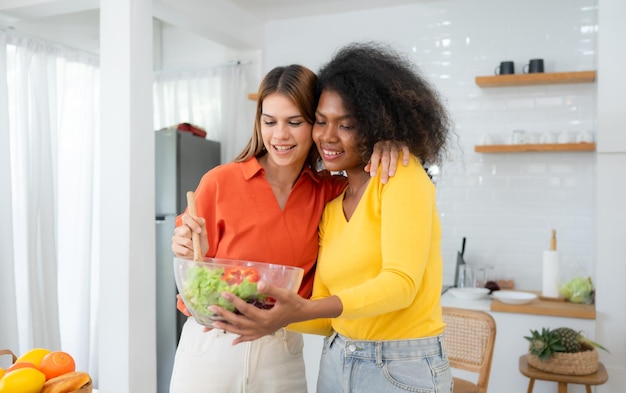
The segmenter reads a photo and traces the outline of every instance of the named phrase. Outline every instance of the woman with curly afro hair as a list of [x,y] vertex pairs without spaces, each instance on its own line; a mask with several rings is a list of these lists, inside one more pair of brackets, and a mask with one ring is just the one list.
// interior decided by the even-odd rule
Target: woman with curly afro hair
[[377,141],[386,140],[404,141],[409,147],[410,151],[424,163],[437,164],[443,157],[451,125],[448,115],[436,91],[427,80],[419,76],[414,66],[405,56],[381,44],[370,43],[366,44],[352,44],[345,47],[334,56],[333,60],[320,71],[318,77],[319,91],[333,91],[340,95],[343,101],[345,110],[358,122],[359,129],[357,136],[362,154],[369,159],[373,146]]
[[[326,205],[319,228],[320,246],[312,296],[310,300],[265,284],[259,284],[259,290],[277,300],[273,309],[262,311],[249,306],[226,294],[242,314],[222,313],[230,324],[220,323],[215,326],[241,335],[235,342],[246,341],[291,323],[287,329],[325,335],[317,391],[325,393],[392,392],[422,391],[451,393],[452,377],[443,342],[444,325],[440,300],[442,283],[441,226],[436,206],[435,187],[423,166],[442,161],[451,127],[447,113],[436,92],[402,55],[380,44],[350,44],[343,48],[319,71],[318,80],[320,95],[312,136],[327,170],[345,172],[349,184],[343,193]],[[376,141],[393,139],[407,144],[410,151],[409,166],[399,166],[395,175],[384,184],[362,169]]]

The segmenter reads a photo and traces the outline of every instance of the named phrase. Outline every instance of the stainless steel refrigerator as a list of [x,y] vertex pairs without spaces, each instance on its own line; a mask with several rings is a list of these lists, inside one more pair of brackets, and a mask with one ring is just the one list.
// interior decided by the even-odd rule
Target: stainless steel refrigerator
[[175,225],[175,217],[186,209],[186,192],[195,190],[202,176],[210,169],[220,164],[220,142],[211,141],[190,132],[181,131],[173,127],[156,131],[155,151],[156,223],[156,252],[157,274],[156,292],[157,340],[157,371],[158,393],[168,393],[171,373],[176,348],[182,326],[186,318],[176,309],[176,289],[173,271],[173,254],[171,250],[171,239]]

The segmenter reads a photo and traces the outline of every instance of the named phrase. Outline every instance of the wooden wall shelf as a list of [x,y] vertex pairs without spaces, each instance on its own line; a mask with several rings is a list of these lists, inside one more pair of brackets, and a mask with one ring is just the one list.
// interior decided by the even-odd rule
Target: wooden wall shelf
[[258,97],[258,93],[248,93],[247,98],[250,100],[252,100],[256,101]]
[[568,151],[575,152],[588,152],[595,151],[596,143],[571,143],[569,144],[530,144],[508,145],[476,145],[474,149],[475,152],[484,153],[504,153],[527,152],[564,152]]
[[494,87],[515,86],[536,85],[557,84],[580,83],[591,83],[595,81],[596,77],[596,71],[578,71],[576,72],[542,73],[522,74],[501,75],[489,76],[476,76],[475,83],[481,87]]

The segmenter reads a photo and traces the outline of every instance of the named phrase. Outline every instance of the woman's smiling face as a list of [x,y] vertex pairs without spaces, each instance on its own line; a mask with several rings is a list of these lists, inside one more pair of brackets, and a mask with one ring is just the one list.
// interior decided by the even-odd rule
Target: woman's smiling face
[[313,129],[313,139],[316,144],[326,169],[330,171],[340,171],[344,170],[348,171],[357,167],[361,172],[363,170],[364,162],[360,155],[357,137],[356,120],[345,110],[341,96],[335,92],[324,90],[320,97],[316,112],[316,119]]
[[300,169],[304,163],[312,145],[311,133],[312,125],[306,122],[295,103],[283,94],[275,93],[269,95],[263,100],[261,118],[261,132],[264,145],[268,153],[268,159],[277,166],[286,166],[297,165]]

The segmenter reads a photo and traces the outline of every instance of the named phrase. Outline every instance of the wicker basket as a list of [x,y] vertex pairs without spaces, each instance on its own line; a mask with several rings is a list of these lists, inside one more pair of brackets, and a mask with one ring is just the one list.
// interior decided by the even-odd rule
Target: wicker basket
[[585,350],[575,353],[554,353],[549,360],[541,360],[535,355],[528,353],[527,357],[529,365],[546,372],[555,374],[572,375],[590,375],[598,370],[599,356],[596,349],[590,347]]
[[11,364],[15,363],[15,362],[17,359],[16,355],[10,350],[6,349],[2,349],[1,351],[0,349],[0,355],[10,355],[12,360],[11,359]]

